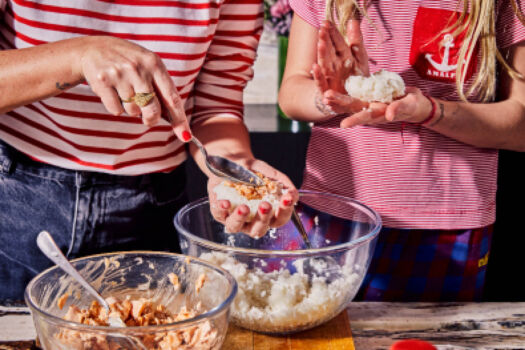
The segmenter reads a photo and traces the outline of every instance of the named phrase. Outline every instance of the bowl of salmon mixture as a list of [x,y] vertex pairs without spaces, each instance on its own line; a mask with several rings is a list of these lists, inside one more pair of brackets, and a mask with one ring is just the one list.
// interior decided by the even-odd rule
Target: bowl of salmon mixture
[[[40,346],[45,350],[80,349],[146,349],[150,350],[187,349],[221,349],[228,327],[230,306],[237,292],[237,284],[231,274],[202,260],[182,255],[160,252],[137,251],[102,254],[73,260],[72,264],[83,276],[104,298],[109,306],[108,310],[102,306],[74,280],[56,266],[39,274],[27,285],[25,299],[31,311]],[[122,321],[119,327],[109,320],[117,317]]]

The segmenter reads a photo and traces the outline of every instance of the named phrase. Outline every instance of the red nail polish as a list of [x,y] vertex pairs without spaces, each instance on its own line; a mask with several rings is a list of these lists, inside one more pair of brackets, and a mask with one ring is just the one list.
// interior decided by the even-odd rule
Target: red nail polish
[[192,137],[190,132],[188,131],[183,131],[182,133],[182,137],[184,141],[189,141]]
[[225,202],[221,202],[220,205],[221,208],[224,209],[228,209],[229,207],[229,203]]
[[283,204],[286,206],[290,206],[292,202],[292,200],[288,199],[283,199]]
[[263,215],[268,213],[270,209],[263,207],[259,207],[259,210],[262,215],[263,213]]
[[244,211],[240,208],[239,209],[238,207],[237,212],[239,215],[244,215]]

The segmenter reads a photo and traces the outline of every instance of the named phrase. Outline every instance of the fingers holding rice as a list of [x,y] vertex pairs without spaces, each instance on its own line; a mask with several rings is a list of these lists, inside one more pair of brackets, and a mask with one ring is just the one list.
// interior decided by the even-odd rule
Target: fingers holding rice
[[[345,88],[348,94],[348,98],[358,100],[364,103],[361,109],[356,112],[349,110],[353,114],[341,121],[340,125],[343,129],[360,125],[370,125],[393,121],[385,118],[385,114],[389,105],[394,102],[406,96],[407,89],[401,76],[396,73],[382,70],[367,77],[363,76],[350,76],[345,83]],[[335,105],[334,109],[338,106],[345,107],[345,103],[340,102],[341,98],[338,99],[334,98],[330,102]]]
[[235,233],[243,231],[245,225],[249,220],[250,214],[250,210],[247,206],[242,204],[236,207],[233,211],[226,219],[224,224],[225,226],[225,232],[230,233]]
[[273,211],[272,205],[269,203],[264,201],[260,203],[256,216],[252,222],[252,224],[248,234],[255,238],[259,238],[265,235],[270,227],[270,223],[273,217],[272,213]]
[[216,219],[224,223],[226,232],[232,233],[237,232],[244,232],[255,238],[261,237],[267,232],[270,227],[281,226],[289,220],[293,206],[298,196],[295,189],[289,190],[285,188],[281,182],[277,181],[271,180],[260,173],[256,173],[264,180],[264,185],[260,186],[253,186],[237,184],[227,181],[223,181],[212,188],[214,199],[219,202],[227,200],[230,205],[228,218],[222,220],[224,213],[217,209],[212,209],[212,213]]
[[215,220],[220,222],[224,222],[229,215],[231,211],[231,203],[227,200],[218,200],[213,188],[219,184],[221,180],[215,177],[210,177],[208,184],[208,190],[210,205],[210,211]]
[[290,191],[282,196],[279,206],[277,209],[277,213],[274,218],[271,224],[271,227],[279,227],[283,225],[288,221],[292,214],[296,200],[297,200]]

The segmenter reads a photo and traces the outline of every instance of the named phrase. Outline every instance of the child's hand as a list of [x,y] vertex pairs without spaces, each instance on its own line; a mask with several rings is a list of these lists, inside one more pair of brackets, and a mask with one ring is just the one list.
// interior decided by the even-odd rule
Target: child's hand
[[418,88],[410,87],[406,88],[407,93],[405,96],[388,104],[376,102],[370,103],[369,107],[350,116],[342,120],[340,125],[343,129],[360,125],[369,125],[380,124],[399,121],[403,121],[411,123],[420,123],[428,118],[432,110],[432,103]]
[[[334,25],[327,21],[322,25],[319,31],[318,52],[318,62],[313,65],[312,70],[312,74],[318,90],[319,103],[326,105],[334,114],[351,113],[362,109],[368,106],[368,104],[348,96],[344,85],[347,78],[351,75],[369,75],[368,58],[361,33],[360,28],[360,22],[356,20],[349,20],[347,27],[347,33],[348,45],[345,41],[343,37]],[[337,103],[328,103],[336,98]]]

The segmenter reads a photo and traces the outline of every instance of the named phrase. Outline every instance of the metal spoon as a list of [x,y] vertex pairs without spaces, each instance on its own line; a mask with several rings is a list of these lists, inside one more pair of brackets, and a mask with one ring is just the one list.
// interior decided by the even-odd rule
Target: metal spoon
[[[264,181],[261,178],[251,171],[240,165],[220,156],[210,156],[200,141],[194,136],[193,136],[191,140],[199,149],[202,153],[204,157],[206,165],[211,172],[217,176],[228,180],[232,182],[239,183],[251,186],[260,186],[264,185]],[[295,209],[293,209],[292,216],[292,220],[296,228],[300,233],[308,249],[312,248],[305,229]]]
[[[244,167],[225,158],[217,156],[210,156],[200,141],[194,135],[191,140],[199,149],[202,153],[204,157],[206,165],[211,172],[217,176],[228,180],[235,183],[239,183],[251,186],[259,186],[264,185],[264,181],[254,173]],[[328,256],[324,257],[319,257],[305,258],[302,265],[303,272],[312,278],[314,276],[324,276],[329,283],[342,277],[341,268],[333,257]],[[312,246],[305,229],[299,216],[294,208],[292,214],[291,219],[295,227],[299,232],[307,248],[311,250]]]
[[[330,283],[342,277],[341,267],[333,257],[328,256],[305,258],[302,261],[302,272],[309,276],[310,281],[313,276],[318,276],[325,277],[329,284]],[[295,209],[294,208],[291,219],[295,227],[299,232],[308,250],[312,248],[311,244],[301,220]]]
[[[264,185],[264,181],[257,175],[251,171],[240,165],[225,158],[218,156],[210,156],[200,141],[194,136],[193,136],[191,140],[200,150],[204,157],[207,168],[215,175],[235,183],[239,183],[251,186],[260,186]],[[296,228],[300,233],[304,242],[309,250],[312,247],[308,237],[305,229],[295,209],[293,209],[292,216],[292,221]]]
[[214,175],[228,180],[232,182],[239,183],[251,186],[260,186],[264,185],[264,181],[261,178],[251,171],[240,165],[223,157],[209,155],[200,141],[194,136],[193,136],[191,140],[199,149],[203,155],[207,167]]
[[[264,185],[264,182],[254,173],[238,164],[223,157],[217,156],[210,156],[207,152],[202,143],[193,135],[190,141],[192,141],[197,146],[204,157],[205,163],[208,169],[216,176],[238,183],[254,186],[254,185],[259,186]],[[173,125],[173,119],[169,112],[165,116],[168,121]]]
[[299,216],[294,208],[293,210],[291,219],[295,227],[299,232],[300,233],[305,244],[308,249],[311,249],[312,247],[306,231]]
[[[46,230],[39,233],[36,241],[38,246],[43,253],[66,273],[68,274],[87,290],[98,302],[98,303],[104,307],[109,315],[110,313],[110,309],[109,305],[103,297],[89,284],[71,264],[63,254],[56,244],[51,235]],[[108,322],[111,327],[126,327],[126,325],[118,316],[109,316]]]

